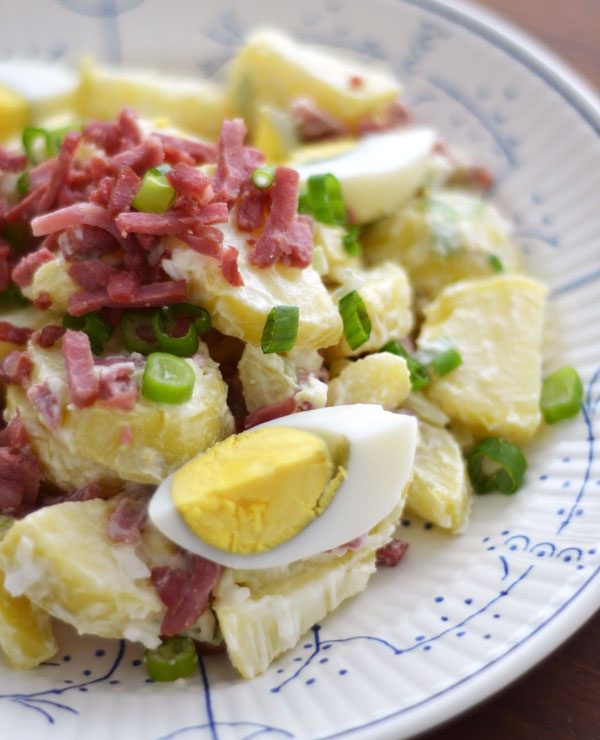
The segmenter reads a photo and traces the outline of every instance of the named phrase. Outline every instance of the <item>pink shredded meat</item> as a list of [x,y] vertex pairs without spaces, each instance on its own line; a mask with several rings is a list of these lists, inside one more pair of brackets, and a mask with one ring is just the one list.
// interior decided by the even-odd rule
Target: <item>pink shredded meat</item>
[[59,399],[51,388],[48,380],[44,380],[29,387],[26,393],[28,399],[37,411],[39,415],[49,429],[54,430],[60,426],[61,418],[61,408]]
[[113,217],[120,213],[129,209],[132,201],[141,186],[141,178],[129,167],[125,166],[120,170],[111,192],[107,207],[108,214]]
[[214,189],[218,198],[230,202],[238,196],[242,184],[247,177],[249,173],[244,154],[244,141],[247,131],[243,119],[224,120],[222,127],[217,149],[218,153],[217,166],[214,185]]
[[32,283],[35,273],[39,267],[54,258],[52,252],[44,246],[37,250],[23,257],[12,271],[12,279],[19,287],[23,288],[28,286]]
[[102,405],[122,410],[131,410],[135,408],[138,396],[138,384],[133,376],[136,368],[135,363],[127,361],[106,366],[100,368],[99,377],[99,400]]
[[188,164],[196,165],[208,163],[213,163],[217,161],[217,150],[214,145],[206,142],[196,141],[157,132],[156,136],[161,140],[165,155],[165,160],[170,164],[174,165],[180,162]]
[[244,428],[248,429],[262,423],[294,413],[296,409],[296,403],[294,395],[281,401],[258,409],[250,413],[244,421]]
[[27,163],[27,159],[26,156],[8,151],[6,148],[0,146],[0,171],[9,172],[19,172],[24,169]]
[[71,400],[79,408],[84,408],[92,404],[97,400],[100,391],[99,380],[94,368],[94,360],[91,349],[89,337],[84,332],[67,330],[62,341],[62,350]]
[[63,337],[65,330],[62,326],[51,325],[47,325],[32,335],[32,342],[38,346],[44,348],[51,348],[57,341]]
[[242,231],[253,231],[264,226],[267,216],[267,209],[270,203],[270,189],[261,189],[255,186],[251,180],[243,185],[240,193],[237,211],[237,226]]
[[10,322],[6,321],[0,321],[0,340],[9,343],[17,345],[26,345],[33,332],[30,328],[17,326]]
[[257,241],[256,246],[250,257],[251,262],[261,267],[268,267],[279,261],[296,266],[307,266],[310,262],[313,244],[309,220],[304,216],[297,216],[299,175],[295,170],[285,167],[278,167],[275,174],[270,211],[263,231]]
[[238,267],[238,250],[232,246],[228,246],[223,252],[222,270],[226,281],[235,287],[240,287],[244,285],[244,281]]
[[209,604],[211,591],[219,581],[223,568],[214,562],[185,551],[181,556],[182,562],[181,567],[163,566],[153,568],[151,572],[151,580],[162,602],[167,608],[161,627],[161,633],[167,636],[178,634],[194,625]]
[[28,353],[23,351],[14,350],[0,360],[0,381],[9,384],[23,384],[30,378],[33,367],[32,361]]
[[201,206],[208,205],[214,196],[214,192],[210,178],[205,174],[194,167],[182,162],[177,164],[167,175],[168,180],[178,194],[187,196],[191,198]]
[[300,97],[291,102],[290,112],[297,125],[299,135],[302,140],[307,141],[316,141],[343,136],[348,133],[348,129],[345,125],[330,114],[318,107],[312,99],[305,97]]
[[71,131],[65,137],[61,145],[59,153],[55,161],[54,168],[38,205],[38,211],[45,212],[51,209],[56,203],[59,196],[60,192],[64,185],[76,150],[81,140],[81,135],[79,132]]
[[115,542],[127,544],[135,544],[140,541],[142,532],[148,521],[147,500],[140,497],[126,497],[121,499],[111,514],[109,520],[107,527],[107,534],[110,539]]
[[409,546],[407,542],[397,539],[393,539],[385,545],[377,549],[376,554],[376,566],[393,567],[397,565],[405,554]]

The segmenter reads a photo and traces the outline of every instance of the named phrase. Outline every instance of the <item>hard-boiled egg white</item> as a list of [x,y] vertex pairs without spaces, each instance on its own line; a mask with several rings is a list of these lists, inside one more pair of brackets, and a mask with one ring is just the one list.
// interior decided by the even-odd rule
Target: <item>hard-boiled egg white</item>
[[319,157],[318,162],[290,163],[300,174],[302,182],[312,175],[331,173],[340,181],[346,205],[358,223],[366,223],[393,212],[407,201],[425,182],[429,169],[430,160],[436,138],[434,130],[426,128],[405,128],[365,136],[352,147],[333,157]]
[[158,488],[150,503],[149,514],[155,526],[167,537],[187,550],[231,568],[259,569],[281,566],[333,549],[362,535],[385,518],[399,502],[405,487],[411,478],[417,439],[417,422],[413,417],[392,413],[376,405],[359,404],[310,410],[270,421],[256,428],[289,427],[308,432],[320,437],[334,448],[342,438],[347,445],[346,477],[327,508],[295,536],[270,550],[248,554],[233,553],[210,545],[198,537],[186,523],[175,507],[172,496],[173,475],[169,476]]

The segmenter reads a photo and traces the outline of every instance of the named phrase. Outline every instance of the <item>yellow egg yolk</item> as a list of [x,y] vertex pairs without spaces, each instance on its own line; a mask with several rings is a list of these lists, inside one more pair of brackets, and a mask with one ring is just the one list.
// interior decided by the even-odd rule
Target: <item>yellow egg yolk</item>
[[327,507],[345,476],[345,471],[333,460],[326,442],[319,436],[303,431],[286,427],[268,427],[234,435],[215,445],[202,455],[183,466],[173,476],[171,495],[177,510],[194,533],[208,544],[227,551],[242,554],[263,552],[283,543],[296,535]]

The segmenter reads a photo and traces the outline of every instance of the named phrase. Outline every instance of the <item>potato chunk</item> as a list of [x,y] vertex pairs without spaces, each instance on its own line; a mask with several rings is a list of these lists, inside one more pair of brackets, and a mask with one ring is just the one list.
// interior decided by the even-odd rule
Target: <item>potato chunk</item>
[[385,260],[394,260],[406,269],[417,294],[426,301],[432,300],[445,285],[467,278],[493,275],[499,268],[510,273],[520,268],[520,254],[511,239],[509,226],[493,206],[472,193],[448,190],[414,200],[396,214],[377,223],[365,231],[362,239],[366,260],[373,265]]
[[419,436],[413,472],[413,478],[408,489],[407,508],[424,519],[443,528],[460,531],[466,526],[469,514],[471,491],[461,450],[451,433],[443,428],[419,421]]
[[68,403],[65,368],[60,347],[45,350],[30,344],[29,353],[35,365],[30,385],[45,381],[49,383],[61,406],[61,421],[57,429],[50,429],[26,395],[26,389],[11,384],[7,392],[8,419],[20,411],[47,479],[65,489],[77,488],[90,481],[99,481],[114,487],[124,480],[146,483],[158,483],[179,466],[233,431],[233,421],[226,403],[227,388],[216,365],[209,357],[206,349],[202,344],[199,355],[187,361],[194,371],[196,378],[192,399],[182,404],[174,405],[152,402],[140,395],[133,410],[114,409],[99,402],[81,410]]
[[367,356],[349,364],[343,368],[339,375],[329,382],[328,401],[328,406],[361,403],[368,403],[379,404],[389,409],[396,409],[409,394],[411,385],[406,360],[390,353],[385,352]]
[[300,269],[278,263],[268,268],[261,268],[251,264],[248,259],[249,251],[241,237],[228,225],[221,225],[227,244],[239,245],[238,267],[244,281],[244,286],[236,287],[227,282],[217,261],[192,250],[175,238],[170,239],[171,258],[162,263],[171,276],[184,277],[188,282],[188,292],[191,303],[203,306],[210,312],[213,326],[226,335],[236,337],[255,345],[260,345],[264,325],[272,308],[281,305],[298,306],[300,311],[297,341],[295,347],[299,349],[317,349],[335,344],[342,334],[342,324],[337,309],[315,270],[311,267]]
[[405,337],[412,330],[414,321],[412,310],[412,290],[405,272],[399,265],[389,262],[368,270],[357,271],[350,276],[346,284],[336,289],[334,295],[339,299],[355,288],[363,300],[371,322],[371,333],[369,339],[352,351],[344,337],[336,347],[330,350],[330,356],[355,356],[378,350],[389,340]]
[[73,626],[81,633],[143,641],[148,646],[158,645],[160,625],[165,610],[150,581],[150,570],[132,545],[112,543],[106,533],[108,520],[115,503],[96,499],[90,501],[59,504],[43,508],[29,515],[14,525],[0,546],[0,568],[5,574],[5,587],[16,597],[26,597],[38,607]]
[[[7,311],[0,312],[0,321],[6,321],[19,327],[25,327],[34,330],[38,330],[48,324],[56,323],[56,317],[44,311],[39,310],[32,306],[17,308]],[[14,344],[10,342],[0,340],[0,358],[2,358],[14,350],[23,350],[22,346]]]
[[[260,104],[269,103],[285,111],[293,99],[302,96],[311,98],[318,107],[346,123],[354,123],[362,117],[375,114],[398,97],[400,90],[397,81],[389,75],[374,68],[343,59],[309,46],[298,44],[292,39],[278,32],[266,30],[256,32],[249,37],[231,66],[228,87],[230,106],[252,124],[254,113]],[[352,82],[356,79],[360,79],[360,85]]]
[[459,368],[433,381],[427,394],[448,415],[480,436],[495,435],[517,443],[524,443],[533,436],[540,422],[539,400],[541,387],[541,351],[544,307],[546,288],[533,280],[515,275],[460,282],[445,288],[425,312],[425,319],[418,342],[420,349],[438,341],[449,342],[460,352],[463,362]]

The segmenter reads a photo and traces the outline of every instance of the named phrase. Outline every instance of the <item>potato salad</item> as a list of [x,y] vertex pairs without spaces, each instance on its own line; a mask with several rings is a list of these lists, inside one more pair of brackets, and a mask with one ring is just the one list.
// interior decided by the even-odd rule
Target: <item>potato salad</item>
[[[405,107],[401,84],[386,71],[266,30],[251,35],[217,81],[172,79],[158,74],[116,70],[85,60],[71,92],[36,105],[8,88],[0,97],[0,382],[4,423],[0,433],[0,648],[12,668],[34,668],[58,651],[52,625],[59,619],[82,633],[142,643],[149,677],[166,682],[195,672],[198,651],[225,652],[243,678],[256,676],[342,602],[366,588],[377,568],[397,566],[408,548],[395,531],[404,511],[457,535],[467,527],[473,493],[515,493],[526,476],[526,445],[541,426],[577,414],[583,389],[575,369],[565,367],[542,380],[542,342],[546,288],[526,273],[509,224],[487,197],[493,176],[457,152]],[[188,550],[165,536],[147,514],[156,487],[171,475],[179,487],[173,497],[187,523],[217,548],[259,553],[293,537],[352,484],[352,452],[293,429],[293,415],[341,406],[347,438],[369,415],[365,405],[377,405],[419,427],[414,462],[387,515],[341,544],[345,530],[340,517],[337,541],[325,541],[318,553],[270,568],[232,567]],[[374,462],[353,512],[368,511],[381,473]],[[285,433],[273,420],[286,419]]]

